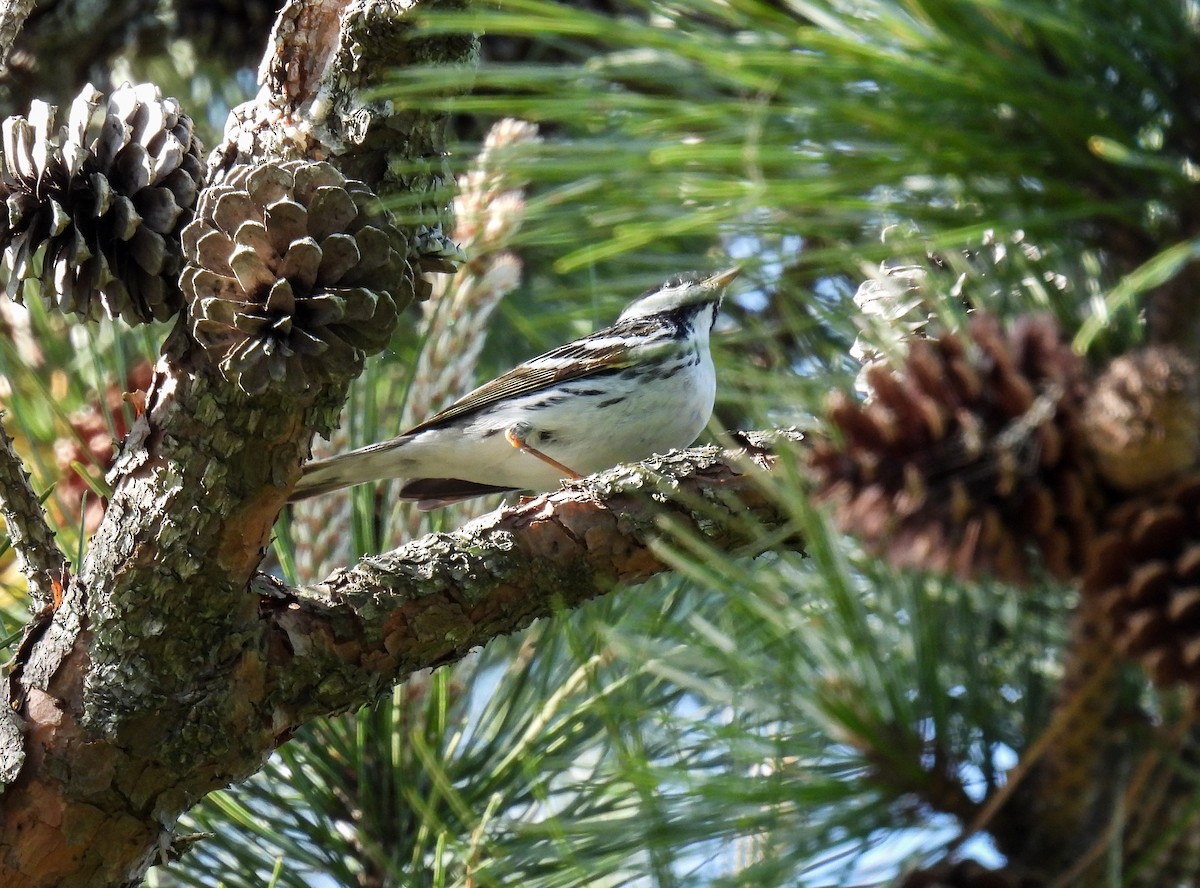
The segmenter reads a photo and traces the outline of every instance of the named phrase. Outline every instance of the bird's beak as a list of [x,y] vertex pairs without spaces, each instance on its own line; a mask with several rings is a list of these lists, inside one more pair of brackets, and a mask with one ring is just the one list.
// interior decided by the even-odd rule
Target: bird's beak
[[733,267],[710,276],[703,282],[703,286],[707,289],[717,289],[725,286],[740,274],[741,267]]

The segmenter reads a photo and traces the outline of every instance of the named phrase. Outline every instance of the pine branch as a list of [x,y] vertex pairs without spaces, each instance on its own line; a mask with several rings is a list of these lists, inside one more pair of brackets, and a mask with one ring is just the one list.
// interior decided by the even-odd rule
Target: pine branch
[[796,548],[800,541],[787,531],[788,516],[770,492],[767,472],[778,464],[772,445],[799,442],[799,432],[753,434],[755,451],[725,451],[713,446],[680,451],[634,466],[619,467],[517,506],[501,509],[449,534],[432,534],[338,572],[316,586],[279,590],[262,578],[257,585],[276,635],[267,672],[291,703],[296,721],[357,706],[416,670],[452,662],[495,637],[516,631],[562,608],[570,608],[622,584],[639,583],[669,568],[658,542],[680,532],[697,535],[718,551],[741,553]]

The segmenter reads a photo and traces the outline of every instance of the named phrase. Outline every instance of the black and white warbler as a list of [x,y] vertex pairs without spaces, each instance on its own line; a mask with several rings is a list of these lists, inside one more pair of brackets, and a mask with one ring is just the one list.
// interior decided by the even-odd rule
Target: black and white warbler
[[706,425],[714,405],[716,381],[708,340],[727,284],[739,273],[736,267],[707,277],[691,274],[675,277],[631,303],[613,325],[547,352],[482,385],[431,418],[393,439],[308,464],[290,499],[295,501],[372,480],[405,478],[398,495],[427,509],[485,494],[521,489],[547,490],[560,481],[691,444]]

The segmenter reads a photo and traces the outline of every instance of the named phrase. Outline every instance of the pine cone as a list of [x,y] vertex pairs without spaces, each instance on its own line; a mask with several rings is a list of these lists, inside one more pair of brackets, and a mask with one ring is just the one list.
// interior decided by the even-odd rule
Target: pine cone
[[407,243],[404,235],[392,224],[378,199],[364,183],[346,179],[329,163],[297,161],[280,164],[235,167],[224,182],[206,191],[196,218],[182,233],[188,263],[180,282],[190,307],[193,333],[227,378],[249,393],[258,394],[275,384],[297,391],[324,381],[349,378],[360,371],[365,357],[382,349],[389,340],[398,312],[412,297],[413,273],[406,260]]
[[1193,473],[1159,493],[1126,501],[1107,516],[1103,533],[1095,541],[1083,583],[1083,595],[1096,597],[1111,622],[1117,651],[1140,662],[1155,682],[1165,686],[1185,682],[1200,690],[1200,473]]
[[810,457],[821,497],[836,503],[836,520],[844,530],[855,533],[898,565],[953,572],[968,578],[985,571],[1016,582],[1030,576],[1025,546],[1038,547],[1049,570],[1060,577],[1074,576],[1081,568],[1100,495],[1084,457],[1077,415],[1085,381],[1084,368],[1048,318],[1023,319],[1006,335],[991,317],[974,314],[967,333],[914,342],[903,366],[896,372],[877,364],[868,374],[875,398],[866,404],[835,394],[827,411],[845,443],[818,442]]
[[[60,477],[55,487],[55,502],[65,513],[60,517],[71,525],[80,526],[89,534],[97,528],[108,503],[94,494],[93,478],[103,480],[106,471],[112,467],[115,454],[114,443],[124,439],[128,431],[123,403],[129,393],[148,390],[152,379],[154,366],[148,361],[142,360],[130,368],[123,383],[108,385],[99,396],[97,402],[84,407],[67,417],[71,432],[56,439],[54,443],[55,462]],[[86,512],[80,514],[86,500]]]
[[3,163],[0,167],[0,238],[8,271],[7,294],[20,302],[25,280],[38,280],[47,303],[91,321],[105,315],[134,323],[168,319],[182,307],[176,281],[182,263],[178,235],[189,219],[204,178],[202,147],[193,134],[193,124],[174,99],[163,99],[154,84],[124,85],[111,95],[102,119],[92,124],[102,96],[89,83],[72,103],[68,124],[54,131],[55,107],[35,100],[28,118],[10,117],[3,123]]
[[1177,476],[1194,466],[1200,449],[1200,383],[1195,362],[1172,346],[1155,346],[1117,358],[1096,382],[1083,410],[1083,426],[1102,477],[1115,487],[1127,491],[1142,491]]

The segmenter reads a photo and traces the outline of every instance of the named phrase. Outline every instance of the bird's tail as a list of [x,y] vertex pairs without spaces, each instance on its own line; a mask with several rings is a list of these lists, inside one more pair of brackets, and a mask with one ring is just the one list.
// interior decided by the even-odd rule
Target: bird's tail
[[346,453],[312,461],[303,467],[303,475],[289,497],[291,503],[364,483],[399,476],[397,471],[406,461],[397,458],[396,451],[398,445],[394,440]]

